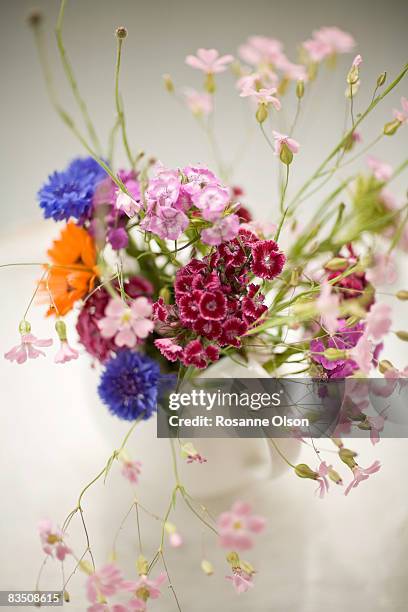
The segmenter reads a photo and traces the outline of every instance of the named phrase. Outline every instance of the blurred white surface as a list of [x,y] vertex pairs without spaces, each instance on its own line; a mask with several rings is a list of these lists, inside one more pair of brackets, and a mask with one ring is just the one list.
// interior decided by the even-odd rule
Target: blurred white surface
[[[326,500],[314,497],[314,482],[300,480],[287,471],[277,480],[263,481],[207,503],[214,515],[226,508],[237,497],[249,500],[259,513],[268,517],[268,531],[245,557],[257,564],[256,588],[239,598],[224,578],[226,567],[222,551],[218,550],[210,533],[203,534],[200,523],[179,502],[173,520],[183,534],[185,547],[167,553],[169,570],[184,611],[203,612],[213,609],[227,611],[332,612],[405,612],[408,593],[406,584],[408,531],[408,495],[405,478],[408,455],[408,440],[384,440],[374,450],[369,443],[355,440],[352,444],[361,452],[360,461],[365,467],[378,457],[383,463],[382,471],[345,497],[335,485]],[[86,356],[63,367],[52,364],[52,347],[48,357],[19,366],[0,360],[1,384],[1,471],[2,511],[0,561],[0,589],[32,589],[42,558],[36,527],[40,518],[49,517],[60,523],[75,505],[78,493],[101,469],[112,451],[112,439],[121,442],[128,426],[110,417],[96,399],[96,375],[90,369]],[[84,502],[85,515],[97,564],[105,563],[110,551],[115,531],[132,502],[132,494],[115,465],[106,485],[98,482],[86,495]],[[170,463],[164,452],[167,441],[154,439],[155,423],[151,422],[140,425],[129,446],[130,452],[144,463],[139,489],[140,501],[153,512],[163,515],[168,504],[172,483]],[[15,343],[17,326],[39,271],[26,268],[2,269],[2,352]],[[41,261],[52,232],[52,225],[44,223],[27,234],[9,236],[0,249],[0,261]],[[118,543],[119,560],[130,575],[137,552],[137,531],[133,515],[121,533]],[[151,558],[158,544],[159,530],[157,522],[142,514],[141,529],[145,555]],[[78,573],[69,585],[72,601],[68,608],[79,612],[86,609],[83,574]],[[34,307],[30,318],[35,333],[46,338],[52,333],[51,321],[42,319],[42,309]],[[59,588],[61,577],[56,565],[48,564],[44,575],[43,588]],[[70,538],[79,554],[84,549],[84,539],[79,520],[75,519],[69,531]],[[151,607],[159,612],[169,612],[176,609],[170,592],[166,592]],[[216,574],[208,579],[199,570],[204,541],[205,556],[216,566]],[[314,459],[310,449],[303,449],[301,459],[313,464]],[[191,470],[200,478],[200,466],[190,465]],[[331,449],[328,441],[321,446]]]

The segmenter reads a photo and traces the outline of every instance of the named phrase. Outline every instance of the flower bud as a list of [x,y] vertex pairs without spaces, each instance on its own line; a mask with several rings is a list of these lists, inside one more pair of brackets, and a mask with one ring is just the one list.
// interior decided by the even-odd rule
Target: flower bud
[[347,267],[348,263],[348,260],[344,258],[340,257],[333,257],[325,266],[326,269],[335,271],[337,270],[341,270]]
[[78,565],[81,570],[88,575],[92,575],[94,572],[93,568],[89,561],[82,559],[79,563]]
[[70,596],[68,591],[66,590],[65,589],[63,594],[64,600],[64,602],[69,603],[70,601]]
[[203,559],[201,563],[201,568],[204,573],[208,576],[212,575],[214,572],[214,568],[210,561]]
[[299,100],[303,98],[305,89],[303,80],[298,80],[296,86],[296,95]]
[[316,79],[318,71],[318,64],[317,62],[313,62],[308,65],[308,77],[309,81],[312,81]]
[[330,467],[328,472],[328,476],[330,480],[332,480],[335,484],[340,485],[341,485],[343,481],[341,477],[336,470],[335,470],[331,467]]
[[231,551],[231,552],[227,554],[226,559],[229,564],[233,567],[240,567],[240,561],[239,557],[237,553],[233,551]]
[[122,26],[121,26],[116,29],[115,34],[117,38],[122,40],[126,38],[128,34],[126,27]]
[[242,570],[251,576],[252,575],[255,573],[255,569],[254,568],[249,562],[245,561],[241,561],[241,566]]
[[306,464],[297,464],[294,469],[297,476],[301,478],[307,478],[315,480],[318,476],[319,475]]
[[27,17],[27,21],[30,26],[35,27],[39,25],[40,25],[43,20],[43,16],[42,12],[38,9],[37,10],[36,8],[31,10]]
[[408,332],[406,331],[399,331],[395,332],[397,337],[401,340],[406,341],[408,341]]
[[396,293],[397,300],[398,299],[404,301],[408,300],[408,291],[406,290],[401,290]]
[[357,83],[359,79],[359,71],[357,66],[352,66],[347,76],[347,83],[352,86],[357,84]]
[[268,116],[268,112],[267,105],[262,103],[258,106],[256,113],[256,117],[257,121],[261,124],[266,120]]
[[165,88],[169,93],[174,93],[175,89],[174,84],[170,75],[168,74],[164,74],[163,76],[163,80]]
[[213,73],[208,73],[205,80],[204,87],[207,92],[211,94],[215,93],[216,88],[215,81]]
[[169,305],[171,296],[170,291],[168,287],[162,287],[159,292],[159,298],[160,296],[167,305],[168,303]]
[[143,555],[140,555],[137,560],[136,563],[136,568],[139,576],[146,575],[148,574],[149,566],[149,565],[146,559]]
[[398,119],[394,119],[394,120],[385,124],[383,130],[384,135],[390,136],[395,134],[399,127],[400,127],[401,123]]
[[292,270],[291,275],[290,281],[289,285],[295,287],[298,285],[299,281],[299,270],[300,269],[296,268]]
[[277,92],[279,96],[283,96],[286,92],[290,83],[290,80],[287,78],[283,78],[279,84],[278,85]]
[[381,87],[385,83],[387,75],[388,74],[384,71],[378,76],[377,81],[377,87]]
[[339,456],[342,461],[351,469],[353,469],[357,464],[354,458],[358,454],[353,451],[349,449],[343,448],[342,447],[339,451]]
[[292,152],[286,144],[287,143],[283,143],[280,154],[280,160],[286,165],[290,165],[293,159],[293,154]]
[[55,324],[55,328],[59,338],[62,342],[67,340],[67,334],[66,325],[64,321],[60,319],[58,319]]
[[379,366],[378,366],[380,373],[385,374],[385,372],[392,370],[394,370],[394,367],[392,363],[388,360],[383,360],[379,362]]
[[19,327],[19,331],[21,335],[24,335],[30,333],[31,329],[31,324],[27,321],[24,319],[20,322]]
[[326,348],[324,352],[324,357],[328,359],[330,362],[331,360],[346,359],[347,357],[347,353],[346,351],[334,348]]

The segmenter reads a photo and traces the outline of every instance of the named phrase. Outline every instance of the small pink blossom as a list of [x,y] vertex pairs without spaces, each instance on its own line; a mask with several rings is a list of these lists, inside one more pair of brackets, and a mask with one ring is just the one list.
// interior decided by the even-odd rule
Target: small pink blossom
[[140,225],[142,229],[146,230],[158,235],[161,239],[178,240],[182,234],[187,228],[189,224],[189,220],[185,213],[177,209],[170,206],[158,206],[153,214],[148,213]]
[[[161,573],[156,579],[152,580],[145,575],[141,575],[136,582],[131,582],[123,587],[126,590],[135,593],[137,599],[145,602],[149,599],[157,599],[161,593],[160,588],[166,580],[166,573]],[[138,610],[143,608],[131,608],[132,611],[134,609]],[[136,600],[132,600],[128,603],[132,606],[132,602]]]
[[61,561],[64,561],[65,557],[73,551],[63,542],[63,533],[59,528],[55,527],[51,521],[46,519],[39,522],[38,528],[43,550],[48,555],[56,558]]
[[359,54],[357,55],[356,55],[352,63],[352,67],[358,68],[363,62],[363,59],[361,55]]
[[383,430],[386,418],[381,415],[374,417],[367,417],[367,420],[371,427],[370,432],[370,438],[373,445],[377,444],[380,440],[379,433]]
[[197,55],[188,55],[185,61],[189,66],[202,71],[207,74],[211,74],[220,73],[226,70],[227,66],[234,60],[233,56],[229,54],[221,56],[217,50],[213,49],[205,49],[201,48],[197,50]]
[[394,368],[387,369],[383,376],[387,379],[389,379],[408,378],[408,366],[407,366],[402,370],[397,370],[399,369],[392,367]]
[[366,334],[374,340],[379,341],[388,333],[391,327],[392,321],[390,317],[391,311],[391,306],[383,303],[374,303],[371,307],[366,319]]
[[174,204],[175,204],[179,196],[181,185],[178,173],[176,170],[171,170],[159,164],[156,168],[156,176],[150,180],[146,193],[146,199],[149,205],[156,204],[163,207],[169,207]]
[[230,200],[230,195],[228,189],[215,185],[208,185],[198,192],[192,195],[192,199],[195,206],[201,210],[203,218],[209,221],[214,221],[220,217]]
[[238,235],[240,224],[238,215],[231,214],[216,221],[211,228],[207,228],[202,231],[201,237],[202,243],[210,245],[217,246],[224,242],[232,241]]
[[239,54],[244,61],[251,65],[255,66],[265,64],[270,64],[275,65],[280,59],[283,54],[282,48],[282,44],[279,40],[263,36],[250,36],[246,43],[239,47]]
[[134,299],[129,307],[123,300],[116,298],[112,298],[109,302],[105,310],[105,317],[98,322],[98,326],[101,332],[102,338],[114,338],[115,344],[120,347],[125,346],[131,348],[135,347],[139,339],[145,339],[153,330],[154,324],[151,318],[153,310],[152,305],[145,296]]
[[391,177],[393,173],[393,169],[391,165],[376,158],[372,156],[367,156],[367,164],[372,171],[376,179],[382,182],[388,181]]
[[371,369],[374,351],[374,346],[372,341],[368,337],[367,333],[364,333],[357,342],[356,346],[351,349],[349,354],[351,359],[355,361],[362,373],[368,374]]
[[366,275],[367,280],[375,286],[379,286],[387,284],[393,284],[397,279],[397,271],[394,259],[390,254],[383,254],[379,253],[374,255],[374,265],[367,270]]
[[393,110],[394,116],[401,124],[405,124],[408,123],[408,99],[404,97],[401,97],[401,106],[402,110]]
[[67,340],[62,340],[61,345],[59,350],[55,356],[54,361],[56,363],[60,363],[62,364],[70,361],[71,360],[75,360],[78,358],[79,354],[77,350],[73,348],[68,344]]
[[340,301],[339,295],[334,293],[330,284],[325,281],[322,285],[320,295],[316,302],[316,305],[321,316],[322,325],[331,335],[335,333],[339,327],[339,320],[338,322]]
[[118,191],[115,204],[116,209],[123,211],[130,218],[136,215],[140,211],[141,207],[141,203],[136,201],[136,200],[128,195],[128,194],[121,191]]
[[348,486],[345,491],[345,495],[348,495],[352,488],[356,488],[360,483],[369,478],[369,476],[379,471],[381,466],[380,462],[377,459],[371,466],[365,469],[357,465],[357,466],[352,469],[354,477],[350,484]]
[[97,603],[101,597],[110,597],[122,590],[126,590],[134,583],[128,583],[124,581],[121,572],[117,566],[113,564],[107,564],[89,576],[86,583],[87,598],[92,603]]
[[175,342],[175,338],[161,338],[155,340],[154,343],[156,347],[165,358],[169,361],[174,362],[181,358],[183,352],[183,348]]
[[192,443],[186,443],[181,446],[181,456],[186,459],[186,463],[191,463],[196,462],[201,464],[207,462],[207,459],[202,456],[195,448]]
[[355,45],[353,37],[349,34],[336,27],[323,27],[313,32],[313,38],[308,40],[303,43],[303,47],[307,50],[311,60],[315,62],[319,62],[332,55],[337,54],[349,53]]
[[207,93],[199,92],[193,89],[188,88],[184,92],[185,99],[187,106],[194,115],[199,116],[208,116],[213,110],[213,104],[211,95]]
[[292,153],[297,154],[299,150],[300,146],[298,142],[292,138],[287,135],[280,133],[276,131],[273,131],[273,135],[275,142],[275,155],[279,156],[285,144]]
[[277,91],[275,87],[267,88],[262,88],[258,90],[252,87],[248,87],[247,89],[243,89],[240,94],[240,97],[250,97],[255,100],[256,100],[258,104],[263,104],[265,105],[272,104],[276,110],[281,110],[281,103],[279,99],[274,95]]
[[329,487],[329,483],[327,477],[330,467],[324,461],[320,463],[317,473],[318,475],[316,479],[318,483],[318,488],[316,493],[319,493],[319,497],[322,499],[328,493]]
[[4,357],[12,362],[15,361],[19,364],[26,362],[28,358],[35,359],[39,356],[45,356],[44,352],[35,347],[48,347],[52,345],[53,341],[52,339],[39,339],[31,333],[23,333],[21,336],[21,344],[14,346],[11,350],[4,354]]
[[226,579],[232,582],[236,592],[239,594],[244,593],[254,586],[252,575],[246,572],[240,568],[233,568],[232,576],[226,576]]
[[142,463],[139,461],[124,460],[122,466],[121,473],[127,480],[133,484],[137,484],[141,471]]
[[171,547],[174,548],[180,548],[183,544],[183,539],[181,535],[176,531],[169,534],[169,542]]
[[219,542],[222,547],[242,551],[247,550],[253,546],[253,539],[252,534],[259,534],[265,529],[266,521],[263,517],[251,514],[252,507],[247,503],[238,501],[235,502],[230,511],[222,513],[218,518],[217,522],[217,526],[219,534]]

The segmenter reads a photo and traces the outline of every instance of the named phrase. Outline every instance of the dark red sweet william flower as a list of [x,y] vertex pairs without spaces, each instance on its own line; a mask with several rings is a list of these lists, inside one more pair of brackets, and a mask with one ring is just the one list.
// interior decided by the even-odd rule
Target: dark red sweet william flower
[[221,322],[213,320],[208,320],[201,318],[199,318],[194,322],[193,327],[194,331],[199,335],[211,340],[216,340],[220,336],[222,329]]
[[255,276],[266,279],[271,280],[280,274],[284,266],[286,259],[285,255],[280,251],[277,243],[272,240],[260,240],[253,244],[251,248],[253,260],[252,262],[251,269]]
[[224,322],[222,328],[222,333],[218,343],[222,346],[230,345],[236,347],[241,347],[241,337],[245,334],[248,329],[246,323],[237,317],[231,317]]
[[199,303],[199,309],[201,317],[205,319],[214,320],[221,320],[225,317],[227,310],[227,301],[225,297],[222,292],[217,290],[212,292],[203,292],[200,298]]
[[180,319],[183,323],[191,323],[197,320],[200,315],[199,304],[200,299],[202,295],[202,292],[197,290],[188,294],[184,294],[178,299],[178,303]]

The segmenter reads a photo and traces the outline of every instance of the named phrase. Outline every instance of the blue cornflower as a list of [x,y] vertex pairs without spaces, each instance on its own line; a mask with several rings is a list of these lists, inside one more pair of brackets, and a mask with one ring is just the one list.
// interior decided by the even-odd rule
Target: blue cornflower
[[101,399],[108,407],[111,412],[122,419],[132,421],[140,417],[148,420],[156,410],[158,401],[161,397],[162,393],[169,385],[171,377],[161,375],[159,364],[149,357],[129,349],[123,349],[107,362],[98,387],[98,392]]
[[45,218],[52,218],[56,221],[67,220],[72,217],[83,222],[89,216],[92,205],[92,200],[97,184],[104,179],[107,175],[98,163],[92,158],[75,158],[63,172],[56,171],[48,177],[48,182],[44,184],[37,194],[39,205],[43,210]]

